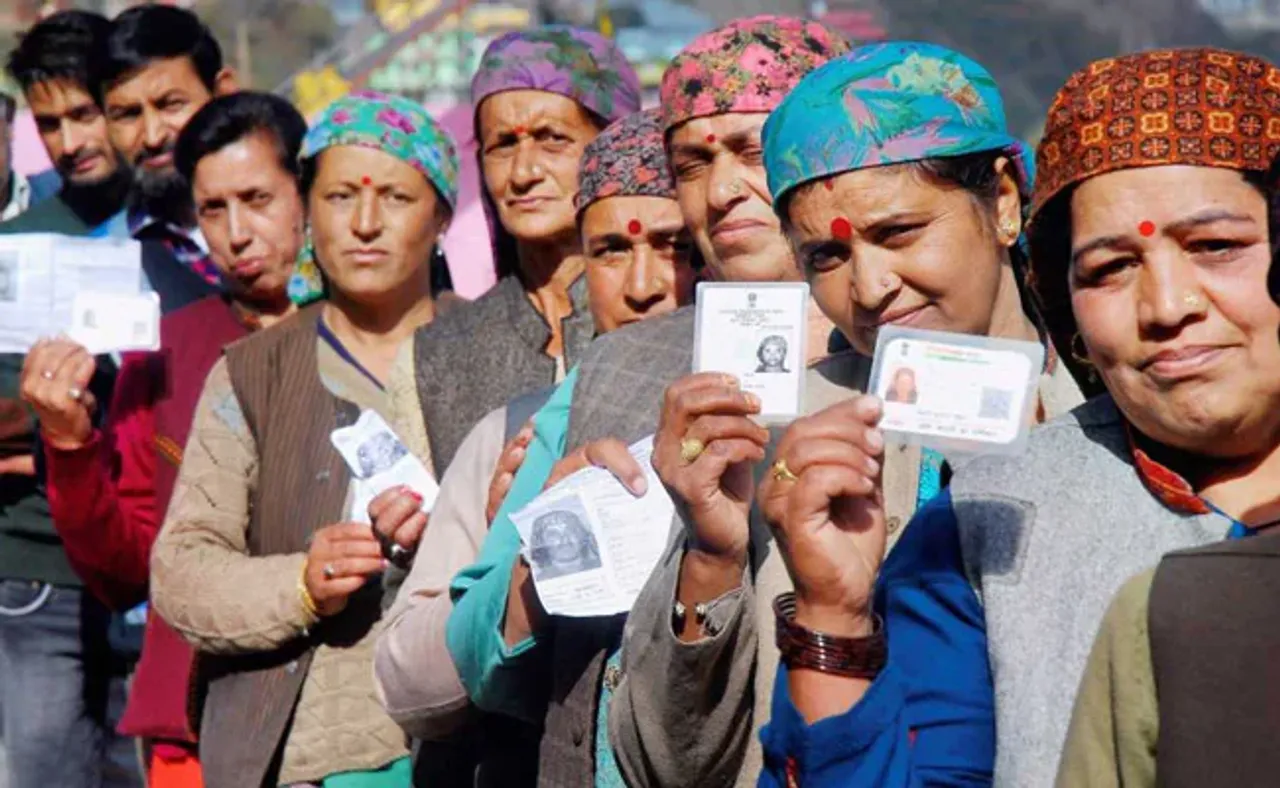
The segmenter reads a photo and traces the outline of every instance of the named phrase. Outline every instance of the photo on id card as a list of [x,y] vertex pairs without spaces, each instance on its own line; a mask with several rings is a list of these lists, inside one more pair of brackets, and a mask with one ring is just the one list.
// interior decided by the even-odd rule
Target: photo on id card
[[966,453],[1020,453],[1024,448],[1045,352],[1040,343],[887,326],[878,335],[869,391],[883,400],[883,415],[880,426],[886,435],[906,443],[916,443],[945,452]]
[[735,375],[744,390],[761,398],[761,421],[778,423],[792,420],[801,410],[803,379],[805,367],[809,289],[806,283],[733,283],[705,282],[698,285],[696,300],[696,322],[693,366],[694,372],[720,372]]

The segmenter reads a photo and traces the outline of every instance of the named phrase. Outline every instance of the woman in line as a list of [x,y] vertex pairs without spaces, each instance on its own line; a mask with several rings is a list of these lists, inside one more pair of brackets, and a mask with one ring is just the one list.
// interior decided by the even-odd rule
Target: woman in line
[[[495,718],[520,720],[533,739],[528,763],[512,764],[519,757],[511,734],[493,734],[496,723],[484,725],[495,753],[486,760],[488,784],[524,785],[548,776],[538,769],[537,749],[549,680],[533,639],[511,652],[509,666],[498,621],[507,600],[506,585],[492,593],[484,581],[490,573],[503,571],[509,579],[521,541],[507,515],[539,493],[563,453],[576,370],[571,370],[535,417],[536,428],[524,429],[514,451],[519,472],[496,519],[486,515],[488,483],[508,438],[527,418],[510,416],[518,401],[485,417],[471,432],[442,480],[440,493],[420,552],[379,641],[375,667],[382,696],[390,713],[414,736],[439,740],[466,719],[469,701]],[[585,274],[597,335],[672,312],[692,300],[697,258],[676,200],[657,112],[646,110],[613,124],[587,146],[581,165],[577,217],[587,261]],[[455,663],[447,629],[456,599],[470,595],[482,614],[460,623],[462,636],[475,644],[475,658]],[[371,510],[380,528],[395,529],[409,517],[420,517],[406,495],[387,494],[374,501]],[[524,768],[503,782],[495,778],[498,768]]]
[[205,779],[210,788],[291,785],[408,786],[411,777],[404,735],[378,704],[370,676],[374,641],[381,627],[381,577],[386,567],[383,539],[412,550],[422,528],[377,535],[352,508],[352,474],[330,442],[330,433],[370,409],[389,419],[385,381],[400,343],[434,315],[429,269],[434,247],[454,211],[458,166],[454,142],[419,105],[398,97],[359,92],[331,104],[307,136],[300,156],[315,258],[325,278],[329,297],[270,330],[234,345],[210,372],[198,405],[172,502],[152,555],[152,598],[159,613],[198,650],[203,712],[199,740]]
[[1280,141],[1264,120],[1280,110],[1280,69],[1255,57],[1210,48],[1146,52],[1098,62],[1072,76],[1053,102],[1038,154],[1039,172],[1031,217],[1032,281],[1054,334],[1108,391],[1032,434],[1023,457],[980,457],[959,468],[948,490],[918,514],[904,539],[881,566],[885,519],[876,473],[883,448],[877,400],[862,397],[793,424],[777,449],[778,463],[758,492],[794,579],[795,596],[780,599],[777,619],[795,647],[776,678],[774,722],[766,733],[771,785],[783,785],[792,774],[805,785],[894,785],[988,781],[1010,786],[1052,784],[1089,645],[1111,598],[1125,580],[1171,551],[1247,534],[1276,519],[1275,480],[1280,470],[1280,308],[1268,295],[1268,213],[1262,177]]
[[[808,371],[805,410],[811,414],[866,388],[878,330],[889,323],[1045,343],[1024,289],[1025,263],[1019,240],[1031,188],[1027,150],[1006,130],[1002,101],[991,77],[978,63],[935,45],[894,42],[857,48],[807,75],[770,116],[764,131],[765,165],[774,202],[816,301],[854,348]],[[660,769],[689,775],[687,784],[731,773],[755,781],[762,764],[741,758],[749,740],[768,720],[767,706],[750,711],[752,698],[768,698],[779,657],[772,624],[772,597],[791,585],[775,542],[770,543],[751,495],[751,467],[764,458],[768,435],[747,418],[758,405],[719,375],[692,375],[668,388],[655,445],[655,467],[682,506],[684,534],[637,601],[624,650],[624,704],[615,705],[611,726],[616,742],[629,740],[646,777]],[[939,453],[907,445],[885,448],[883,498],[890,525],[880,556],[895,537],[912,538],[902,526],[943,488],[950,471]],[[1079,391],[1049,345],[1039,383],[1037,421],[1064,411],[1081,401]],[[923,733],[916,751],[926,761],[934,747]],[[642,737],[648,718],[661,720],[651,736]],[[672,623],[674,605],[686,613]]]
[[[94,430],[89,395],[73,398],[69,391],[86,391],[96,363],[84,348],[68,340],[43,341],[26,359],[23,384],[27,399],[40,417],[53,519],[73,567],[96,597],[117,610],[127,610],[147,600],[151,549],[171,495],[202,381],[228,344],[286,317],[293,309],[286,288],[302,243],[305,214],[299,184],[298,155],[306,128],[305,119],[286,101],[270,94],[242,92],[212,100],[186,124],[175,148],[176,167],[192,186],[199,225],[229,292],[190,305],[161,319],[159,353],[125,354],[106,424]],[[120,728],[122,734],[141,737],[149,749],[148,784],[154,788],[182,788],[201,785],[195,734],[187,720],[186,709],[194,652],[159,616],[147,619],[142,652]]]
[[578,167],[584,147],[607,125],[640,109],[639,78],[613,42],[597,34],[557,25],[506,34],[489,44],[472,83],[477,154],[483,179],[482,196],[490,220],[500,282],[473,303],[451,310],[438,321],[416,332],[398,362],[392,387],[394,407],[411,430],[415,450],[442,476],[464,438],[481,418],[517,395],[561,381],[593,334],[583,273],[584,258],[575,221],[574,196],[578,190]]

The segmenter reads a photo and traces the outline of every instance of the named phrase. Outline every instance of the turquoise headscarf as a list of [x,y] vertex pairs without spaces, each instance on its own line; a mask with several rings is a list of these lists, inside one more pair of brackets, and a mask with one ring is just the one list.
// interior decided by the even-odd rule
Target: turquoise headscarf
[[995,80],[981,65],[958,53],[937,45],[911,42],[883,42],[856,48],[806,75],[768,118],[763,130],[764,161],[775,208],[781,208],[785,194],[805,183],[857,169],[998,150],[1007,153],[1014,165],[1025,205],[1029,204],[1034,160],[1025,144],[1008,133],[1003,105]]
[[[304,161],[312,159],[330,147],[350,145],[377,149],[400,159],[423,174],[452,212],[457,206],[459,163],[456,144],[449,133],[431,117],[421,105],[402,97],[362,90],[343,97],[328,106],[304,138],[299,158]],[[324,288],[309,237],[287,288],[291,299],[300,306],[322,297]]]

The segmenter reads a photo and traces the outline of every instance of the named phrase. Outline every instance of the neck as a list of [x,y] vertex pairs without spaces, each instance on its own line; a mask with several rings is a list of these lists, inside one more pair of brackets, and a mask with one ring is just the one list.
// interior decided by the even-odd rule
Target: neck
[[431,321],[435,314],[435,305],[430,293],[429,284],[424,276],[420,287],[404,286],[401,291],[388,294],[387,300],[372,304],[351,299],[333,287],[323,312],[323,318],[330,329],[352,355],[372,374],[381,381],[386,381],[400,344],[409,338],[415,329]]
[[1266,449],[1244,458],[1213,458],[1202,455],[1191,455],[1166,449],[1153,451],[1152,455],[1159,462],[1181,473],[1203,498],[1243,524],[1254,527],[1274,523],[1280,519],[1280,495],[1277,491],[1276,479],[1280,479],[1280,438]]
[[563,339],[560,322],[574,312],[569,290],[572,284],[584,273],[585,261],[576,241],[536,246],[521,244],[519,248],[520,277],[533,304],[550,328],[551,336],[545,349],[548,356],[559,357],[563,355]]
[[188,191],[186,199],[144,200],[133,198],[133,206],[150,216],[165,222],[188,230],[196,226],[194,206]]
[[126,203],[131,185],[131,179],[127,171],[122,170],[102,182],[85,185],[78,185],[66,180],[61,192],[61,200],[86,224],[92,226],[100,224],[119,212]]
[[246,317],[251,325],[255,324],[260,328],[266,328],[279,322],[296,311],[296,307],[286,294],[280,293],[277,298],[257,300],[242,298],[231,300],[232,308]]
[[1004,265],[1002,269],[1001,283],[997,295],[987,336],[994,338],[1036,342],[1040,342],[1040,334],[1032,320],[1025,314],[1011,265]]

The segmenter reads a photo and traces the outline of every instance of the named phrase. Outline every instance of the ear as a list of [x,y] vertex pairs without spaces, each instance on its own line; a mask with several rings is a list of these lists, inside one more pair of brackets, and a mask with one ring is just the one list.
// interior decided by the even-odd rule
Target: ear
[[216,96],[223,96],[235,93],[241,90],[240,82],[237,71],[233,67],[225,66],[218,73],[215,77],[213,94]]
[[[996,200],[996,226],[1002,242],[1012,245],[1022,231],[1022,201],[1013,163],[1006,157],[998,157],[993,165],[999,179]],[[1003,228],[1016,228],[1012,238],[1006,238]]]

